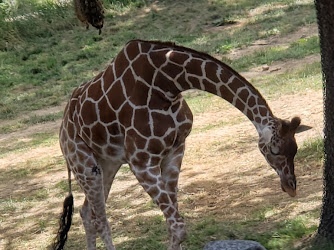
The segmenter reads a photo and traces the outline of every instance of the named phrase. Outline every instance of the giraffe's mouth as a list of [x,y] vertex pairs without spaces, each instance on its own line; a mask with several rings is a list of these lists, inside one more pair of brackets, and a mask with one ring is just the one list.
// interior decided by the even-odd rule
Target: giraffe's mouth
[[295,197],[297,193],[296,194],[296,189],[293,189],[289,187],[284,188],[283,184],[281,184],[281,187],[283,191],[289,194],[289,196],[294,197]]

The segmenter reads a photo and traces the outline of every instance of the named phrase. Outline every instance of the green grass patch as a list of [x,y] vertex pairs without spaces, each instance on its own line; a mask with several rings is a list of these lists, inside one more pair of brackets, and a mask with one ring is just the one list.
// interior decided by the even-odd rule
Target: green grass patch
[[[221,224],[214,219],[212,218],[207,218],[195,224],[189,225],[188,236],[184,244],[185,248],[193,250],[202,248],[206,242],[211,241],[208,239],[215,237],[219,237],[216,235],[221,235],[229,231],[228,226],[224,229]],[[220,238],[222,239],[226,239],[225,236],[224,238]]]
[[68,192],[69,188],[68,180],[62,180],[56,184],[55,187],[55,188],[59,189],[64,192]]
[[13,168],[9,170],[7,170],[5,171],[6,177],[14,179],[20,179],[24,178],[37,171],[38,171],[37,169],[21,168]]
[[222,126],[226,125],[226,123],[222,121],[221,122],[215,123],[211,123],[205,126],[197,128],[193,128],[192,131],[193,135],[195,133],[199,133],[207,131],[212,129],[224,127]]
[[208,93],[202,92],[198,93],[196,93],[196,94],[192,96],[190,95],[185,95],[185,99],[187,103],[191,109],[193,113],[193,114],[197,115],[196,114],[202,113],[209,110],[211,105],[213,101],[214,95]]
[[[0,177],[0,181],[4,182],[7,180],[24,180],[27,178],[34,178],[35,175],[40,173],[51,174],[53,172],[66,169],[65,164],[63,157],[48,157],[34,160],[29,160],[18,163],[16,165],[12,165],[4,170],[2,175]],[[58,183],[56,187],[61,189],[62,185],[66,186],[65,182]]]
[[39,200],[41,201],[47,199],[49,195],[49,190],[46,188],[42,188],[38,190],[29,195],[29,197],[34,197],[35,200]]
[[[202,249],[205,244],[212,240],[242,239],[249,240],[254,240],[259,242],[269,250],[274,249],[294,249],[293,244],[296,240],[308,235],[318,228],[314,225],[309,225],[310,216],[299,216],[293,219],[272,223],[268,226],[264,219],[259,219],[235,222],[227,221],[221,221],[210,216],[204,216],[204,218],[194,222],[188,222],[187,230],[188,234],[186,241],[182,244],[184,249],[193,250]],[[166,230],[164,220],[162,216],[158,216],[150,218],[138,220],[138,225],[143,236],[128,239],[120,244],[115,245],[120,249],[166,249]],[[118,240],[116,235],[115,242]],[[265,225],[266,229],[262,229]]]
[[132,8],[139,8],[145,6],[145,4],[149,1],[141,0],[106,0],[104,3],[104,4],[106,8],[110,8],[117,12],[123,12]]
[[224,105],[222,99],[212,94],[205,92],[195,91],[197,92],[190,92],[185,94],[184,97],[191,110],[194,115],[196,115],[209,111],[217,110],[222,105]]
[[6,51],[17,48],[21,45],[25,46],[25,42],[33,40],[37,38],[48,38],[52,37],[55,31],[65,31],[69,25],[70,27],[73,20],[70,14],[72,10],[68,8],[68,6],[57,1],[39,1],[35,0],[33,1],[24,0],[20,1],[3,1],[0,7],[0,26],[2,30],[0,38],[0,50]]
[[291,70],[281,74],[270,76],[257,77],[251,80],[251,81],[257,88],[261,90],[261,93],[267,97],[271,98],[275,98],[281,95],[286,94],[302,93],[303,91],[310,90],[322,90],[322,78],[321,67],[320,62],[316,62],[311,64],[307,64],[297,69]]
[[[220,3],[221,5],[225,5],[219,14],[213,16],[215,20],[218,18],[222,19],[227,18],[235,21],[243,18],[247,19],[247,24],[233,29],[227,29],[221,32],[203,35],[206,39],[207,43],[195,44],[195,48],[211,53],[217,53],[224,54],[228,52],[232,49],[248,46],[252,44],[257,40],[261,39],[265,39],[272,36],[284,36],[299,29],[302,26],[313,23],[316,21],[314,6],[313,1],[309,1],[299,4],[294,1],[287,0],[289,1],[262,1],[261,3],[256,1],[248,3],[247,4],[243,1],[234,2],[227,6],[225,1],[214,1]],[[261,11],[252,17],[249,17],[249,12],[258,8],[264,8],[267,10],[263,12]],[[236,11],[225,12],[229,7],[235,9]],[[245,6],[243,10],[241,6]]]
[[[194,127],[192,130],[192,134],[196,133],[200,133],[208,131],[214,129],[223,128],[224,126],[228,126],[240,123],[246,119],[245,117],[240,114],[240,116],[233,117],[232,119],[221,121],[213,121],[211,122],[207,125],[200,127]],[[222,107],[222,108],[226,107],[223,102]]]
[[25,127],[23,124],[18,122],[18,123],[11,124],[9,125],[5,125],[0,127],[0,134],[5,134],[17,131]]
[[3,212],[14,213],[17,209],[21,209],[23,207],[29,206],[28,202],[35,202],[42,201],[48,198],[49,194],[49,190],[44,187],[37,190],[30,191],[29,193],[23,193],[16,195],[14,196],[16,197],[11,197],[3,199],[0,204],[0,211]]
[[208,242],[210,238],[222,240],[225,239],[237,239],[254,240],[259,242],[269,250],[272,249],[293,249],[293,244],[295,240],[314,232],[318,228],[314,225],[308,226],[309,217],[305,216],[298,216],[297,218],[276,223],[272,227],[265,231],[261,230],[253,230],[256,228],[261,228],[261,224],[263,224],[265,220],[263,218],[241,222],[223,222],[210,218],[204,219],[204,220],[190,226],[189,235],[184,245],[186,249],[198,249]]
[[[156,215],[158,216],[153,216],[147,219],[144,217],[137,220],[137,226],[140,230],[141,236],[139,237],[133,237],[119,245],[116,243],[117,249],[142,249],[149,250],[153,249],[162,250],[166,248],[165,244],[167,239],[167,229],[165,225],[165,219],[160,215]],[[114,240],[117,242],[117,239]]]
[[29,149],[38,147],[39,146],[48,146],[52,145],[58,141],[58,133],[56,132],[42,132],[44,133],[39,133],[33,134],[28,138],[25,139],[27,140],[20,140],[12,141],[12,138],[10,142],[8,140],[4,145],[6,146],[0,146],[0,158],[4,157],[5,155],[6,154],[16,152],[21,152]]
[[230,62],[231,66],[235,68],[240,71],[245,71],[254,66],[266,64],[271,65],[273,62],[278,61],[290,59],[299,59],[307,56],[313,54],[318,54],[320,51],[319,44],[319,40],[318,36],[314,36],[307,39],[300,39],[297,41],[292,43],[287,47],[274,47],[267,49],[257,51],[250,55],[241,57],[241,58]]
[[[62,192],[59,194],[61,198],[62,197],[63,197],[65,192],[66,194],[69,190],[69,184],[67,179],[63,180],[62,180],[56,184],[55,185],[54,187],[61,190]],[[75,180],[71,182],[71,187],[72,191],[77,191],[82,192],[80,187]],[[64,162],[64,172],[66,168],[65,165],[66,165]]]
[[15,203],[12,198],[7,198],[9,199],[5,199],[0,202],[0,204],[1,214],[5,214],[12,213],[16,211],[17,207]]
[[33,125],[41,123],[47,123],[45,122],[55,121],[63,117],[63,111],[60,111],[60,112],[43,115],[34,115],[26,119],[23,119],[22,122],[23,124],[32,125]]
[[24,119],[20,120],[17,122],[9,125],[5,125],[0,127],[0,134],[5,134],[13,132],[24,129],[32,125],[34,125],[48,122],[55,121],[63,117],[63,111],[60,111],[60,112],[43,115],[34,115]]
[[324,160],[324,143],[323,138],[319,137],[318,138],[312,139],[305,142],[304,143],[298,150],[298,151],[296,155],[296,160],[310,161],[314,161],[321,162]]
[[274,229],[272,229],[260,234],[251,233],[246,239],[253,240],[257,241],[264,245],[268,249],[292,249],[294,248],[293,244],[295,240],[307,235],[317,230],[317,225],[307,226],[308,220],[307,216],[299,216],[294,219],[288,220],[281,222],[277,223]]

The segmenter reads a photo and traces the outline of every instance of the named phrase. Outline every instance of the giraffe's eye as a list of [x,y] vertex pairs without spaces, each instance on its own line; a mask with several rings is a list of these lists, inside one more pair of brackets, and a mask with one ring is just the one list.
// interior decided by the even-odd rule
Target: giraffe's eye
[[279,148],[274,146],[271,146],[270,149],[271,154],[274,155],[279,155]]

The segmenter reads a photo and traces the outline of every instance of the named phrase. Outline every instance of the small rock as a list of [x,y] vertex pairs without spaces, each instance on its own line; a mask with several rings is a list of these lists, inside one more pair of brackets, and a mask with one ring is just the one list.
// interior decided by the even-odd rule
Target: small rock
[[269,71],[271,72],[278,71],[282,69],[279,67],[275,68],[274,68]]
[[264,71],[268,71],[269,70],[269,66],[268,65],[264,65],[263,67],[262,65],[262,70]]
[[267,250],[259,243],[254,241],[246,240],[222,240],[220,241],[212,241],[205,245],[203,249],[204,250]]

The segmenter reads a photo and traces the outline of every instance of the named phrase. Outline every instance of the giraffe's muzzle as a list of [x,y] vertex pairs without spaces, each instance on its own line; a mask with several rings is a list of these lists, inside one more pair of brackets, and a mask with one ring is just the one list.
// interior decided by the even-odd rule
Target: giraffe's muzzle
[[289,194],[289,196],[294,197],[297,195],[296,188],[296,183],[295,176],[294,178],[286,180],[285,179],[281,179],[281,187],[283,191]]

